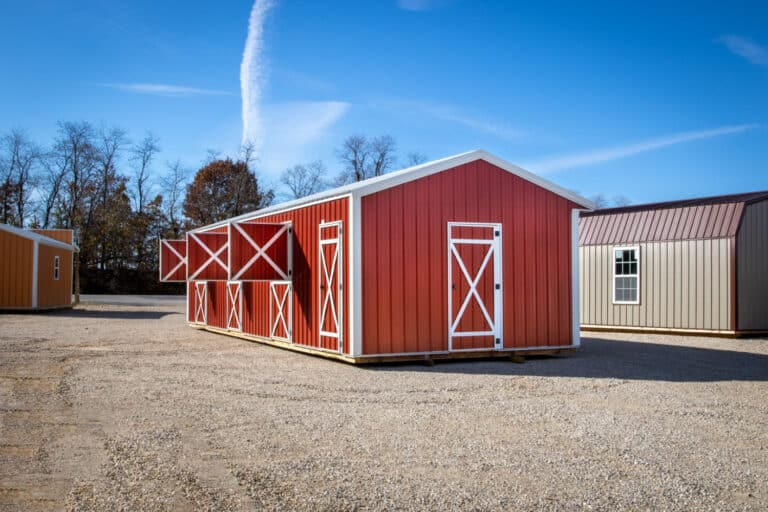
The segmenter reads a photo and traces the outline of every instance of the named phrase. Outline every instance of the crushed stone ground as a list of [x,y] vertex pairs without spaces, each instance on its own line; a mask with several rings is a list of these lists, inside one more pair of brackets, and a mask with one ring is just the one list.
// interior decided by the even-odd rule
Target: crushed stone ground
[[91,306],[39,315],[0,314],[0,510],[485,510],[768,510],[768,339],[729,339],[656,335],[584,333],[583,348],[573,355],[531,359],[520,365],[507,361],[438,362],[433,368],[416,364],[357,367],[188,328],[184,323],[183,306]]

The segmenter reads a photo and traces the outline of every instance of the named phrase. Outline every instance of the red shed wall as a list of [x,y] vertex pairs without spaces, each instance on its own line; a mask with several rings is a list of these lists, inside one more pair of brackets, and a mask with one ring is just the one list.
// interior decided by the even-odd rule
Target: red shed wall
[[[270,223],[292,222],[293,234],[293,343],[336,351],[335,340],[326,339],[323,346],[319,345],[318,326],[318,246],[318,227],[321,222],[342,221],[344,226],[343,242],[345,246],[343,267],[345,282],[350,282],[351,270],[349,215],[349,198],[340,198],[272,215],[258,216],[247,219]],[[269,281],[257,281],[243,284],[243,332],[262,336],[269,336]],[[226,295],[225,282],[211,283],[209,285],[209,325],[226,328]],[[343,310],[345,353],[351,353],[348,306],[350,299],[345,290]],[[207,231],[226,232],[226,226]],[[249,247],[240,246],[232,250],[254,250]]]
[[448,349],[447,288],[447,222],[482,222],[502,224],[503,343],[504,349],[572,345],[571,210],[580,206],[530,182],[480,160],[363,197],[361,201],[362,265],[363,354],[444,351]]

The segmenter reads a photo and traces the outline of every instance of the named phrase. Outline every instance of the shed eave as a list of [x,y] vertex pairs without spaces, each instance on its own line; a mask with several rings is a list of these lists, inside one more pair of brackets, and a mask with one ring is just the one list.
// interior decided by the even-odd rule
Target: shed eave
[[0,224],[0,230],[2,230],[16,235],[48,246],[66,249],[72,251],[77,251],[77,247],[54,239],[13,226],[6,224]]
[[225,225],[230,222],[239,221],[282,212],[313,204],[350,196],[357,197],[368,195],[462,165],[473,161],[482,160],[567,199],[589,210],[593,210],[595,206],[593,202],[507,161],[480,149],[474,150],[410,167],[381,176],[346,185],[244,214],[194,229],[192,232],[204,231]]

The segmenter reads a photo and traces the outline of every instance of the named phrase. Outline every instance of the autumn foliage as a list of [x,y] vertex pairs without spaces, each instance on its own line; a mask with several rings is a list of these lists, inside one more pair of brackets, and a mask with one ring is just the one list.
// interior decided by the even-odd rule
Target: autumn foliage
[[250,171],[246,162],[238,160],[227,159],[212,161],[198,171],[192,183],[188,185],[186,196],[183,206],[184,214],[193,226],[205,225],[268,206],[273,201],[273,191],[265,190],[259,186],[256,176]]

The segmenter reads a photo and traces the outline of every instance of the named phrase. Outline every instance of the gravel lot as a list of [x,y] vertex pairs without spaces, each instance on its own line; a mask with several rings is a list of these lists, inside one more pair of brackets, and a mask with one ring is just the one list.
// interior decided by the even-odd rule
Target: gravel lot
[[503,361],[446,362],[430,367],[415,365],[356,367],[187,328],[180,304],[157,306],[90,305],[75,310],[37,315],[0,315],[0,510],[353,510],[429,509],[434,510],[767,510],[768,500],[768,339],[737,340],[649,335],[589,335],[578,354],[536,359],[520,364]]

